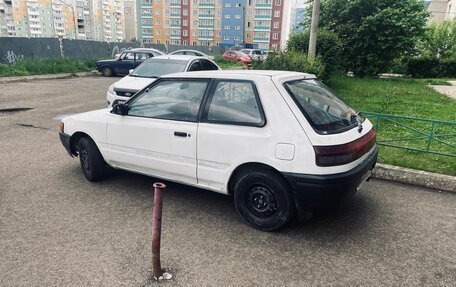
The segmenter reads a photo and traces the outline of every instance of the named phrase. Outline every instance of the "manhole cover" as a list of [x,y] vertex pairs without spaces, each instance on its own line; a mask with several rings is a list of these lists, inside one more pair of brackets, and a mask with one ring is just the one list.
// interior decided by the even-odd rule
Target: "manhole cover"
[[15,113],[23,111],[27,111],[32,109],[34,108],[7,108],[5,109],[0,109],[0,114],[8,114]]

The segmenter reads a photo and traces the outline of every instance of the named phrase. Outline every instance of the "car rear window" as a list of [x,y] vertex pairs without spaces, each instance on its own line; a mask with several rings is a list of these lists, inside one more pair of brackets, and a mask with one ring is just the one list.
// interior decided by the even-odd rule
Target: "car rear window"
[[319,81],[314,79],[303,79],[301,80],[286,82],[284,85],[286,89],[295,102],[316,132],[322,134],[330,134],[339,133],[350,129],[356,126],[365,119],[358,115],[355,111],[340,99],[325,85]]
[[157,78],[163,75],[173,73],[180,72],[184,72],[188,62],[180,60],[160,59],[153,58],[137,67],[129,76],[137,77],[152,78]]

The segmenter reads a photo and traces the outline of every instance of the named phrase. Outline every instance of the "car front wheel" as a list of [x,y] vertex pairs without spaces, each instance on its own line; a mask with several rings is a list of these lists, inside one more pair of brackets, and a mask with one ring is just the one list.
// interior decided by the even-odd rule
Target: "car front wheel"
[[93,140],[87,137],[84,137],[79,140],[78,147],[78,151],[82,170],[87,180],[92,181],[97,181],[103,178],[104,174],[105,163],[103,158],[101,154]]
[[112,76],[113,75],[113,71],[111,67],[104,67],[103,66],[102,71],[103,76],[108,77]]
[[258,169],[250,169],[239,176],[236,180],[234,186],[234,198],[236,209],[243,219],[250,225],[258,230],[267,231],[273,231],[279,229],[287,224],[294,214],[295,208],[293,196],[285,179],[275,172],[265,169],[260,168]]

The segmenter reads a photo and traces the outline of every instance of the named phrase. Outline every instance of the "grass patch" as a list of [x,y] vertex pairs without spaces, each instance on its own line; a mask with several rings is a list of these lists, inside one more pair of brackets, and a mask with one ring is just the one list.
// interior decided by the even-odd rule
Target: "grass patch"
[[95,64],[97,60],[93,59],[79,59],[57,58],[49,58],[45,59],[26,59],[17,61],[15,64],[0,64],[0,77],[19,76],[64,73],[73,73],[89,71],[95,69]]
[[239,61],[232,61],[227,59],[220,55],[216,55],[214,58],[214,60],[222,69],[239,68],[243,68],[246,66]]
[[[344,76],[334,76],[327,83],[338,95],[356,109],[362,111],[445,121],[456,122],[456,100],[447,97],[436,92],[428,86],[428,80],[423,80],[400,78],[389,79],[357,78],[352,78]],[[379,162],[410,168],[452,175],[456,175],[456,161],[454,157],[411,151],[388,147],[379,146]],[[379,140],[418,137],[419,135],[401,127],[401,123],[409,125],[416,129],[429,133],[432,124],[424,122],[407,121],[402,122],[398,120],[398,124],[387,122],[381,122],[377,131]],[[436,126],[435,133],[442,134],[456,134],[456,127],[452,125],[440,125]],[[413,148],[426,149],[428,141],[423,139],[412,142],[400,142],[401,145],[406,145]],[[433,142],[431,148],[442,152],[455,153],[455,149]],[[456,136],[445,139],[456,146]],[[371,117],[371,122],[376,122]]]

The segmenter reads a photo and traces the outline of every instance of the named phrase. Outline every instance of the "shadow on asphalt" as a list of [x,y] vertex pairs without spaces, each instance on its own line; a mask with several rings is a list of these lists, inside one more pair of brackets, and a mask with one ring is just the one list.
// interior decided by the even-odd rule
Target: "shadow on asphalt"
[[[99,182],[93,183],[87,182],[83,176],[79,166],[75,164],[68,173],[77,174],[78,179],[88,184],[106,188],[109,186],[109,192],[121,193],[133,198],[137,197],[147,201],[147,206],[152,208],[153,196],[153,182],[164,182],[167,186],[164,196],[165,204],[175,212],[189,216],[202,213],[202,218],[221,217],[226,224],[242,225],[244,223],[235,209],[232,196],[228,196],[214,192],[150,177],[109,168],[107,178]],[[305,222],[301,222],[295,217],[287,227],[275,233],[292,237],[304,237],[309,240],[317,239],[324,244],[324,238],[333,241],[360,233],[365,233],[369,231],[369,225],[371,220],[378,216],[376,210],[374,199],[368,192],[363,192],[363,188],[349,200],[345,202],[338,208],[315,211],[312,220]]]

